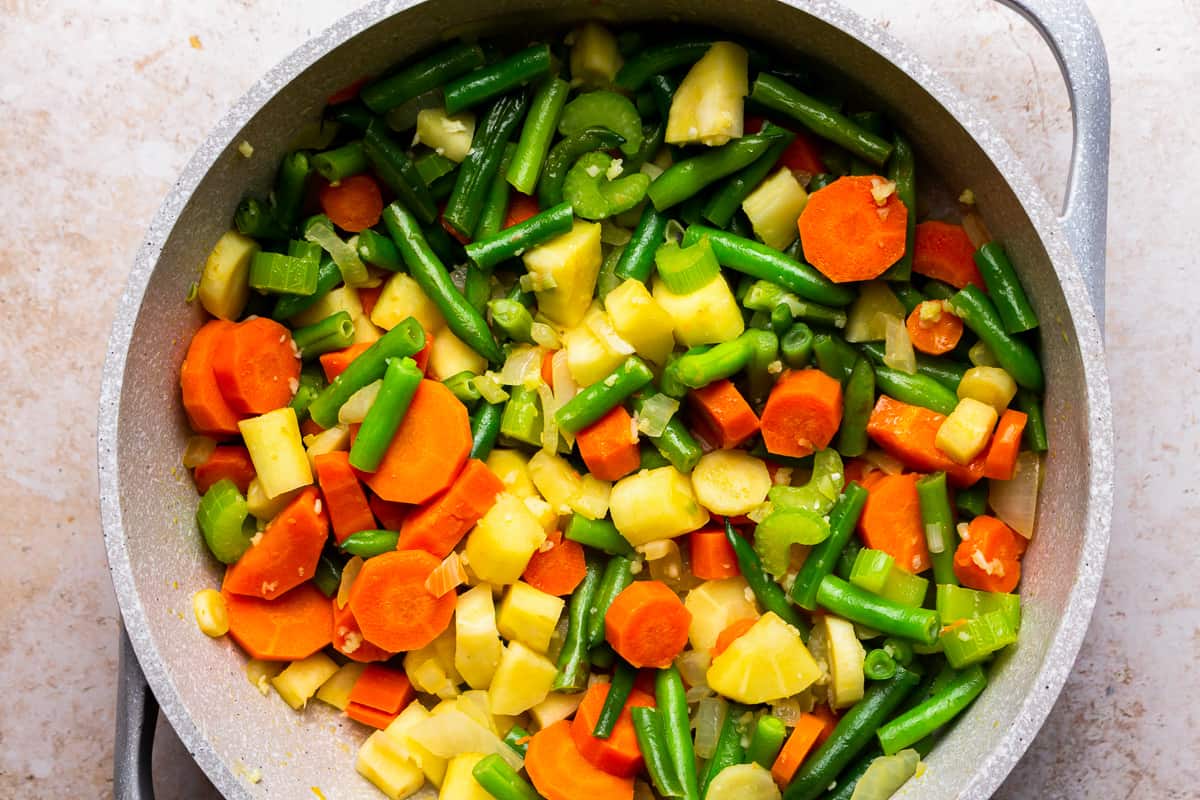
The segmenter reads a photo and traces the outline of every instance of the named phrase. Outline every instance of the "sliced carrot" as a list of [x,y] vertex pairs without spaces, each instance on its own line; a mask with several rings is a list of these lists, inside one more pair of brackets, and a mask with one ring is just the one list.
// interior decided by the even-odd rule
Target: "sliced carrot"
[[980,591],[1008,593],[1015,589],[1020,579],[1020,560],[1026,549],[1027,541],[999,519],[988,515],[981,515],[972,519],[954,555],[953,566],[955,574],[963,585]]
[[820,155],[820,145],[816,139],[803,131],[797,131],[793,140],[781,155],[778,164],[793,170],[813,175],[824,173],[826,169]]
[[328,519],[316,488],[310,486],[306,488],[273,519],[262,533],[258,543],[251,546],[238,561],[227,569],[223,588],[233,593],[273,599],[313,577],[329,530]]
[[675,593],[661,581],[648,580],[633,583],[615,597],[605,616],[606,639],[616,652],[634,667],[667,667],[686,645],[692,616]]
[[322,209],[334,224],[346,231],[357,233],[378,223],[383,209],[382,193],[378,184],[369,174],[357,174],[344,179],[334,184],[329,184],[320,191],[319,198]]
[[220,438],[238,435],[237,423],[242,416],[231,408],[221,392],[213,368],[214,357],[225,332],[234,327],[234,323],[223,320],[211,320],[201,327],[193,336],[181,368],[180,377],[183,404],[193,430],[198,433]]
[[330,601],[309,581],[270,601],[230,592],[223,586],[222,591],[229,622],[229,634],[249,656],[260,660],[289,661],[304,659],[331,643],[332,614]]
[[240,445],[223,445],[215,448],[207,460],[196,466],[193,472],[193,478],[199,493],[203,494],[215,483],[222,479],[228,479],[234,482],[240,492],[245,494],[256,473],[247,449]]
[[584,550],[580,544],[572,540],[558,541],[545,551],[539,550],[532,555],[522,576],[523,580],[538,589],[551,595],[560,596],[570,595],[586,576],[587,570]]
[[213,360],[213,371],[222,394],[231,408],[240,413],[260,415],[287,405],[291,400],[299,378],[301,364],[288,328],[268,318],[254,317],[225,330],[220,339]]
[[784,787],[791,781],[798,769],[815,745],[825,726],[825,720],[815,714],[806,712],[801,714],[794,729],[781,750],[771,768],[772,777],[780,787]]
[[403,670],[375,664],[366,667],[352,688],[348,698],[351,703],[357,703],[392,714],[396,714],[415,698],[415,691],[409,679]]
[[1012,409],[1007,409],[1000,418],[986,454],[984,464],[984,477],[997,480],[1011,480],[1014,474],[1023,434],[1028,418],[1025,413]]
[[541,364],[540,372],[542,379],[552,391],[554,387],[553,374],[553,359],[556,351],[548,351],[543,357]]
[[504,485],[482,461],[471,458],[448,489],[431,500],[425,505],[415,509],[402,520],[398,549],[422,549],[440,558],[447,556],[468,532],[494,504],[496,496],[504,490]]
[[369,318],[373,311],[378,300],[382,293],[384,286],[383,282],[380,285],[372,287],[361,287],[357,289],[358,297],[363,310],[363,314]]
[[888,475],[879,469],[873,469],[865,474],[859,481],[861,486],[869,491]]
[[323,354],[318,358],[327,381],[331,382],[347,368],[353,360],[367,350],[372,343],[363,342],[352,345],[346,349]]
[[336,541],[339,545],[354,532],[376,529],[376,520],[370,509],[366,495],[356,474],[349,464],[349,454],[344,451],[334,451],[316,456],[314,460],[318,482],[331,520]]
[[845,176],[810,195],[797,223],[805,256],[814,267],[835,283],[869,280],[878,277],[905,253],[908,210],[894,191],[881,203],[877,202],[873,191],[886,182],[881,176]]
[[562,720],[531,736],[526,754],[525,767],[538,793],[548,800],[632,800],[634,793],[634,779],[610,774],[596,767],[581,754],[573,739],[571,732],[572,722]]
[[377,495],[371,494],[369,501],[369,507],[383,529],[394,531],[400,531],[406,518],[414,511],[415,507],[407,504],[391,502],[383,499]]
[[967,465],[959,465],[935,446],[936,434],[946,417],[931,410],[901,402],[886,395],[881,395],[870,415],[867,428],[870,438],[909,468],[924,473],[944,471],[953,485],[961,488],[973,485],[983,476],[984,458],[982,454]]
[[366,482],[377,495],[394,502],[423,503],[449,487],[464,465],[472,445],[472,437],[466,408],[444,384],[436,381],[422,380],[404,417],[377,470],[363,476]]
[[617,405],[594,423],[579,431],[576,437],[581,457],[591,473],[601,480],[615,481],[637,470],[640,465],[640,454],[632,418],[622,405]]
[[714,659],[721,655],[735,640],[739,638],[752,628],[757,621],[757,618],[743,618],[734,621],[721,631],[711,651],[711,655]]
[[369,79],[369,76],[364,76],[336,91],[328,97],[326,104],[332,106],[346,103],[352,101],[358,96],[359,92]]
[[985,285],[974,259],[975,247],[962,226],[939,221],[928,221],[917,224],[913,256],[913,272],[945,282],[960,289],[969,284],[973,284],[986,291]]
[[346,705],[345,712],[347,717],[361,723],[380,730],[387,728],[397,717],[398,713],[389,713],[364,704],[351,701]]
[[332,606],[333,624],[331,643],[334,649],[354,661],[365,662],[385,661],[395,655],[365,640],[349,605],[339,608],[336,595],[329,600]]
[[906,327],[913,347],[921,352],[933,355],[940,355],[953,350],[962,337],[964,326],[960,318],[943,307],[943,302],[939,300],[928,300],[919,304],[907,318]]
[[723,379],[689,392],[687,399],[693,423],[702,437],[715,447],[723,449],[735,448],[759,431],[759,418],[730,380]]
[[788,372],[776,384],[769,396],[763,411],[761,425],[764,445],[769,453],[794,457],[803,457],[828,446],[841,423],[843,406],[841,383],[815,368]]
[[925,536],[916,484],[919,475],[913,473],[884,476],[868,489],[868,496],[858,523],[859,531],[866,546],[892,556],[897,567],[914,574],[919,573],[929,568],[931,564]]
[[512,192],[510,196],[507,212],[503,225],[505,229],[514,226],[535,216],[540,211],[535,197],[516,192]]
[[456,605],[456,595],[452,593],[437,598],[424,586],[428,576],[440,563],[439,559],[421,550],[399,550],[370,558],[364,564],[350,590],[349,605],[366,640],[389,651],[398,652],[418,649],[432,642],[449,624]]
[[824,725],[815,742],[815,746],[819,746],[834,733],[840,717],[827,705],[822,704],[815,705],[810,713],[823,721]]
[[692,532],[689,536],[690,560],[691,570],[696,577],[703,580],[713,580],[734,577],[741,574],[735,553],[723,531],[712,529]]
[[612,775],[623,777],[633,777],[642,769],[643,759],[637,740],[630,709],[634,707],[655,707],[655,697],[636,689],[632,689],[609,738],[596,738],[593,733],[610,689],[610,683],[595,683],[588,690],[578,708],[570,730],[572,739],[581,755],[594,766]]

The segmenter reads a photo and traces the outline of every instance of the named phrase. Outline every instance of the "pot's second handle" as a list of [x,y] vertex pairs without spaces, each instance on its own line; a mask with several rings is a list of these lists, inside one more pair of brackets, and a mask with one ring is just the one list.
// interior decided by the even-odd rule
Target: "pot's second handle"
[[1054,53],[1065,81],[1072,109],[1074,134],[1070,170],[1061,221],[1088,288],[1101,331],[1104,326],[1104,288],[1109,146],[1111,120],[1109,68],[1105,48],[1094,17],[1083,0],[1000,0],[1028,20],[1040,34]]
[[152,750],[158,709],[158,704],[144,676],[123,624],[120,631],[120,644],[116,731],[114,761],[114,800],[154,800],[151,767]]

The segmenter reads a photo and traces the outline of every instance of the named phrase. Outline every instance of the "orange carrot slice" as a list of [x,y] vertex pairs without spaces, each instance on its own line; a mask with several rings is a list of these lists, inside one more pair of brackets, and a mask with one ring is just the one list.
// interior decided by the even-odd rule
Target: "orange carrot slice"
[[608,739],[596,738],[593,733],[610,689],[610,683],[595,683],[588,689],[571,725],[571,736],[581,755],[591,764],[607,773],[621,777],[633,777],[642,769],[643,759],[637,740],[630,709],[634,707],[655,707],[655,697],[635,689],[631,691]]
[[672,590],[659,580],[634,582],[615,597],[605,616],[606,639],[618,654],[635,667],[668,667],[687,644],[692,615]]
[[378,223],[383,209],[382,195],[379,186],[373,178],[366,174],[359,174],[344,179],[335,184],[327,184],[320,190],[319,199],[323,211],[334,224],[346,231],[357,233]]
[[1013,592],[1019,582],[1021,573],[1020,560],[1026,549],[1027,541],[999,519],[988,515],[974,517],[969,524],[967,530],[954,554],[953,566],[955,574],[964,586],[981,591],[1005,593]]
[[256,473],[247,449],[240,445],[223,445],[215,448],[207,460],[196,466],[193,472],[193,478],[199,493],[204,494],[215,483],[222,479],[230,479],[244,495]]
[[771,770],[772,777],[780,787],[785,787],[792,779],[802,763],[814,747],[825,726],[825,721],[817,715],[805,712],[801,714],[794,729],[773,764]]
[[[957,315],[950,313],[944,309],[940,300],[929,300],[919,304],[908,317],[906,321],[906,328],[914,348],[921,352],[933,355],[940,355],[953,350],[962,337],[964,326],[962,321]],[[923,319],[921,310],[936,308],[936,317],[934,321]],[[930,312],[926,310],[926,316],[932,316]]]
[[455,548],[466,534],[494,504],[496,496],[504,490],[504,485],[481,460],[470,459],[449,488],[423,506],[415,509],[404,518],[400,527],[399,549],[421,549],[443,559]]
[[311,583],[305,583],[271,601],[230,592],[223,586],[222,591],[230,626],[229,634],[249,656],[260,660],[287,661],[305,659],[331,642],[332,614],[330,601]]
[[891,192],[881,203],[877,201],[875,192],[887,182],[883,177],[871,175],[842,177],[811,195],[798,220],[798,226],[805,256],[814,267],[835,283],[869,280],[878,277],[905,253],[908,210],[895,192]]
[[538,793],[548,800],[632,800],[634,792],[634,778],[612,775],[592,765],[579,751],[571,734],[571,722],[562,720],[531,736],[526,754],[525,767]]
[[970,283],[986,291],[986,287],[974,259],[975,246],[962,226],[939,221],[926,221],[916,225],[912,271],[944,282],[961,289]]
[[306,488],[273,519],[262,533],[259,542],[253,545],[226,571],[224,589],[234,593],[273,599],[313,577],[328,534],[328,519],[317,490],[311,486]]
[[354,685],[349,695],[349,702],[357,703],[392,714],[396,714],[415,698],[415,692],[409,679],[403,670],[376,664],[372,664],[366,667]]
[[331,641],[333,648],[351,660],[362,662],[386,661],[395,654],[366,641],[348,604],[344,607],[338,608],[336,595],[329,600],[332,606],[333,626]]
[[352,361],[368,349],[372,343],[362,342],[341,350],[319,355],[319,360],[327,381],[331,382],[347,368]]
[[935,446],[936,434],[946,417],[931,410],[901,402],[886,395],[881,395],[870,415],[867,428],[870,438],[909,468],[924,473],[944,471],[953,485],[960,488],[973,485],[983,474],[984,458],[982,454],[967,465],[958,465]]
[[226,329],[221,337],[213,359],[213,371],[222,394],[232,409],[240,413],[259,415],[287,405],[292,399],[299,377],[301,364],[288,328],[273,320],[263,317],[256,317]]
[[931,564],[924,531],[916,485],[919,474],[908,473],[884,476],[868,488],[868,497],[859,520],[859,531],[866,546],[892,556],[897,567],[915,575],[929,568]]
[[714,659],[721,655],[733,642],[751,629],[757,621],[757,618],[743,618],[734,621],[721,631],[711,651],[711,655]]
[[984,477],[997,480],[1011,480],[1014,474],[1023,434],[1028,418],[1025,413],[1012,409],[1007,409],[1001,416],[985,456],[984,465]]
[[314,460],[318,481],[331,521],[336,541],[339,545],[354,532],[376,529],[376,522],[361,484],[349,463],[348,453],[344,451],[334,451],[316,456]]
[[695,576],[703,580],[713,580],[734,577],[741,574],[734,551],[723,531],[713,529],[697,531],[689,534],[690,559],[691,569]]
[[226,331],[234,327],[234,323],[223,320],[210,320],[193,335],[181,369],[180,378],[183,404],[193,430],[198,433],[220,438],[239,435],[237,423],[242,416],[232,409],[220,391],[213,368],[213,362],[220,341]]
[[368,559],[351,587],[349,605],[366,640],[386,650],[397,652],[419,649],[433,641],[449,624],[456,605],[456,594],[450,593],[439,598],[430,593],[425,585],[427,577],[440,563],[439,559],[421,550],[399,550]]
[[729,380],[723,379],[689,392],[687,398],[693,424],[699,435],[715,447],[723,449],[735,448],[759,431],[759,420],[743,396]]
[[548,549],[536,551],[530,559],[522,576],[525,582],[542,591],[555,596],[570,595],[586,576],[587,568],[583,547],[578,542],[560,539]]
[[843,406],[841,383],[815,368],[788,372],[776,384],[769,396],[762,415],[761,425],[764,444],[769,453],[794,457],[803,457],[828,446],[841,423]]
[[580,454],[589,470],[595,477],[602,480],[615,481],[637,470],[640,464],[640,454],[631,416],[622,406],[617,405],[594,423],[578,432],[577,438]]

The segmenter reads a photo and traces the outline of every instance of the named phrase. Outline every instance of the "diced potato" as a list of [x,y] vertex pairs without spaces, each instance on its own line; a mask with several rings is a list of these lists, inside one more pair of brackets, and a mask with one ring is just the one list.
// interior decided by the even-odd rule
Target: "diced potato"
[[675,93],[669,111],[665,140],[669,144],[687,144],[698,143],[713,146],[722,145],[743,134],[743,99],[748,93],[748,54],[744,48],[731,42],[715,42],[700,60],[693,65]]
[[542,496],[557,513],[570,513],[572,501],[579,495],[583,487],[582,479],[578,472],[561,456],[540,450],[528,461],[528,469],[534,484]]
[[421,769],[390,739],[381,731],[376,731],[369,736],[359,749],[356,765],[357,771],[371,782],[391,800],[403,800],[418,791],[424,783],[425,776]]
[[609,293],[604,302],[613,326],[617,333],[632,345],[639,355],[657,364],[663,364],[674,347],[674,323],[670,315],[659,305],[643,282],[630,278]]
[[314,695],[322,684],[338,671],[338,665],[321,651],[307,658],[292,663],[270,681],[280,695],[293,709],[300,710],[304,708],[308,699]]
[[246,496],[248,512],[257,519],[263,521],[270,521],[281,511],[302,491],[303,487],[282,494],[273,498],[268,498],[257,475],[249,484]]
[[682,295],[671,292],[657,276],[653,282],[653,297],[673,320],[675,340],[685,347],[729,341],[740,335],[744,330],[744,320],[735,298],[724,277],[719,277],[702,288],[691,293]]
[[366,667],[364,663],[349,661],[321,685],[315,695],[317,699],[340,710],[344,711],[349,703],[349,696],[355,684]]
[[201,275],[198,288],[198,297],[205,310],[216,317],[227,320],[237,320],[241,315],[249,297],[248,279],[251,261],[260,248],[254,240],[235,231],[231,230],[224,233],[217,242],[208,256]]
[[422,648],[406,653],[403,661],[405,671],[413,685],[417,690],[444,698],[453,698],[459,694],[458,685],[463,681],[455,667],[454,643],[456,631],[448,628],[434,641]]
[[207,588],[195,593],[193,597],[193,610],[198,626],[203,633],[210,637],[217,638],[225,635],[229,629],[229,622],[224,600],[221,594],[216,589]]
[[395,273],[386,283],[371,313],[371,322],[387,331],[410,316],[417,320],[427,334],[441,331],[445,326],[445,320],[438,308],[412,277],[405,273]]
[[499,754],[515,769],[520,769],[523,761],[518,754],[501,741],[499,737],[485,726],[457,708],[450,708],[444,712],[432,715],[413,726],[409,733],[410,739],[436,756],[448,759],[463,753]]
[[515,715],[525,712],[544,701],[557,674],[557,666],[543,655],[537,653],[518,641],[512,641],[506,648],[489,690],[492,711],[498,714]]
[[623,63],[615,36],[606,28],[590,20],[574,32],[574,43],[571,48],[569,65],[572,80],[587,88],[602,88],[610,86]]
[[528,457],[520,451],[496,448],[490,453],[486,461],[487,466],[500,480],[508,493],[522,498],[539,497],[528,468]]
[[692,485],[699,503],[711,512],[728,516],[735,516],[745,514],[765,501],[768,492],[773,484],[765,462],[741,450],[716,450],[703,455],[691,474]]
[[518,581],[510,586],[500,606],[497,616],[497,627],[506,640],[521,642],[537,652],[545,654],[565,604],[564,599],[545,593],[522,581]]
[[499,734],[492,714],[490,710],[490,700],[486,691],[482,690],[468,690],[454,700],[454,707],[471,717],[494,733]]
[[546,539],[546,532],[521,499],[506,493],[498,496],[496,502],[469,534],[464,552],[469,567],[480,580],[499,585],[515,583],[524,571],[531,556]]
[[422,109],[418,113],[416,123],[417,136],[422,143],[433,149],[439,154],[455,162],[462,162],[470,149],[476,125],[475,115],[469,111],[448,116],[444,107]]
[[295,411],[289,407],[283,407],[259,416],[240,421],[238,425],[263,490],[268,498],[274,498],[286,492],[311,484],[313,480],[312,469],[304,448]]
[[382,335],[382,331],[370,321],[370,319],[365,314],[353,318],[354,329],[355,331],[352,344],[369,344],[378,340]]
[[958,464],[967,464],[983,451],[989,441],[998,419],[997,410],[990,405],[968,397],[961,399],[955,409],[943,422],[939,428],[935,438],[935,446]]
[[488,792],[474,779],[472,772],[477,763],[485,757],[481,754],[475,753],[469,753],[456,756],[449,761],[443,783],[438,796],[438,800],[494,800],[493,796]]
[[316,472],[315,461],[316,457],[323,454],[336,451],[348,451],[351,445],[350,429],[348,424],[340,423],[324,431],[304,437],[304,443],[311,471]]
[[844,335],[847,340],[854,343],[869,341],[884,341],[887,336],[888,320],[898,320],[907,337],[907,330],[903,324],[906,316],[903,305],[888,284],[881,279],[865,283],[861,286],[859,295],[849,309]]
[[542,285],[552,283],[553,287],[535,292],[540,312],[552,322],[564,327],[579,325],[591,303],[602,259],[600,224],[575,220],[572,230],[526,252],[523,257],[527,271]]
[[438,331],[433,337],[430,355],[429,366],[432,377],[441,380],[465,371],[478,375],[483,373],[488,367],[487,360],[455,336],[447,327]]
[[522,498],[525,505],[539,522],[549,537],[559,526],[559,514],[552,506],[539,496],[535,496]]
[[287,664],[281,662],[273,661],[265,661],[257,659],[250,659],[245,665],[245,673],[248,680],[263,696],[267,696],[271,690],[271,680],[281,672]]
[[690,479],[670,465],[652,470],[645,470],[620,480],[613,487],[610,499],[610,510],[614,524],[625,539],[634,547],[658,539],[672,538],[702,527],[709,520],[709,515],[696,500]]
[[799,632],[771,611],[761,617],[745,634],[733,641],[723,653],[714,659],[707,673],[708,685],[716,692],[729,699],[748,704],[761,703],[794,695],[804,690],[821,676],[821,670],[801,640]]
[[831,706],[835,709],[850,707],[864,696],[864,671],[865,651],[856,634],[854,625],[848,621],[830,614],[824,614],[821,623],[825,631],[830,679],[828,689]]
[[714,647],[721,632],[738,619],[758,618],[759,612],[755,597],[744,577],[738,576],[726,579],[706,581],[687,593],[684,603],[692,618],[689,630],[689,639],[694,650],[706,653]]
[[414,700],[392,721],[384,731],[385,736],[391,740],[424,772],[425,776],[433,785],[438,786],[442,784],[447,765],[447,760],[434,754],[410,736],[416,726],[430,718],[430,712],[418,701]]
[[313,324],[341,311],[346,311],[353,321],[365,315],[356,288],[342,286],[331,291],[324,296],[307,309],[288,319],[294,328]]
[[796,179],[789,168],[784,166],[760,184],[742,203],[742,207],[751,224],[755,234],[764,244],[778,250],[785,250],[799,235],[797,221],[807,202],[808,196],[805,190]]
[[607,515],[610,503],[612,482],[601,480],[588,473],[583,476],[580,492],[570,502],[571,509],[589,519],[600,519]]
[[565,331],[562,337],[563,346],[567,354],[567,365],[571,376],[581,389],[603,379],[625,360],[627,356],[613,350],[597,336],[584,324]]
[[542,702],[530,709],[529,713],[540,729],[544,729],[557,722],[566,719],[575,713],[584,696],[584,692],[551,692]]
[[458,596],[455,617],[455,667],[473,689],[485,689],[491,682],[502,653],[491,587],[485,584],[481,584]]
[[966,371],[957,388],[957,395],[960,399],[969,398],[982,402],[994,408],[998,415],[1003,413],[1008,407],[1017,391],[1017,386],[1013,378],[1002,368],[991,366],[976,366]]

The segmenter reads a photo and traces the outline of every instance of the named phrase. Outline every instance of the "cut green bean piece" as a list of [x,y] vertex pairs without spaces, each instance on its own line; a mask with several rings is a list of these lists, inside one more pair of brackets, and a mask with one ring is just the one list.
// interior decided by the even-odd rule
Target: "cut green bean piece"
[[591,607],[586,616],[585,639],[587,649],[595,648],[605,641],[605,617],[614,599],[634,581],[633,568],[635,562],[633,558],[618,555],[612,557],[605,567],[592,600]]
[[463,237],[472,236],[478,224],[486,197],[500,171],[508,141],[523,117],[527,104],[527,96],[523,92],[502,97],[488,109],[476,129],[470,150],[459,168],[453,191],[448,200],[442,219]]
[[398,250],[393,242],[385,235],[371,229],[365,229],[359,233],[356,247],[361,260],[374,266],[393,272],[401,271],[404,265]]
[[485,195],[482,209],[472,237],[473,241],[485,240],[497,234],[502,230],[509,206],[510,187],[505,178],[505,174],[515,151],[515,146],[511,143],[505,143],[498,172],[493,177],[491,187]]
[[813,351],[819,369],[844,384],[849,380],[858,355],[853,347],[838,335],[825,333],[819,333],[813,337]]
[[472,446],[469,457],[473,459],[485,460],[491,452],[499,436],[504,404],[491,404],[484,402],[478,407],[471,418]]
[[527,751],[527,741],[531,734],[525,729],[518,725],[513,725],[505,735],[502,741],[521,756],[524,757]]
[[588,673],[589,627],[598,592],[601,586],[602,573],[606,571],[596,557],[590,554],[586,557],[586,570],[585,577],[572,594],[568,607],[568,625],[566,638],[557,662],[558,672],[551,688],[557,691],[577,691],[584,688]]
[[781,749],[787,736],[787,729],[779,718],[769,714],[763,714],[757,721],[746,754],[749,761],[755,763],[769,770],[773,764]]
[[326,551],[321,554],[318,564],[313,576],[313,582],[320,592],[328,598],[332,598],[336,593],[341,583],[342,569],[341,563]]
[[945,472],[938,472],[917,480],[917,490],[925,536],[932,563],[935,583],[940,584],[958,585],[958,579],[953,567],[953,559],[958,543],[954,517],[949,498]]
[[[660,437],[646,437],[662,455],[681,473],[690,474],[704,453],[698,442],[677,415],[673,415]],[[656,392],[647,392],[640,394],[635,394],[631,401],[636,413],[639,413],[644,404]]]
[[1043,371],[1035,353],[1027,344],[1007,332],[994,304],[978,287],[969,284],[948,300],[952,309],[991,351],[1000,364],[1012,377],[1020,387],[1033,391],[1041,391],[1044,385]]
[[832,573],[855,530],[867,497],[867,491],[857,482],[849,482],[829,513],[830,536],[811,550],[793,584],[791,594],[793,601],[806,610],[811,611],[817,609],[817,593],[823,579]]
[[419,323],[410,317],[395,326],[362,353],[315,398],[309,408],[310,416],[321,428],[329,429],[338,423],[338,410],[354,393],[384,376],[389,360],[413,356],[425,346],[425,335]]
[[481,399],[481,395],[474,385],[475,374],[469,371],[463,371],[444,379],[442,383],[470,410],[474,410]]
[[339,548],[345,552],[366,559],[372,558],[396,550],[399,538],[399,533],[395,531],[383,530],[364,530],[353,533],[339,544]]
[[860,356],[855,361],[845,387],[843,398],[843,417],[838,433],[838,451],[847,456],[859,456],[865,453],[868,445],[867,424],[875,402],[876,375],[867,359]]
[[521,193],[529,195],[533,193],[543,169],[560,116],[570,90],[569,84],[561,78],[548,77],[539,87],[535,93],[512,160],[506,172],[506,179],[511,186]]
[[1015,399],[1015,406],[1028,416],[1027,422],[1023,437],[1023,443],[1029,449],[1040,453],[1048,451],[1048,440],[1041,398],[1034,393],[1026,390],[1019,390]]
[[695,195],[707,186],[749,165],[769,150],[773,144],[783,139],[787,133],[781,129],[741,137],[708,152],[676,163],[669,168],[652,183],[647,193],[651,201],[659,211],[672,207]]
[[296,329],[292,333],[292,339],[302,359],[309,360],[327,352],[344,349],[353,343],[355,332],[353,320],[347,311],[340,311],[314,324]]
[[365,472],[372,472],[377,469],[403,419],[423,377],[423,372],[409,356],[389,360],[378,395],[368,411],[350,450],[349,461],[352,466]]
[[274,217],[288,232],[292,231],[298,222],[300,212],[304,202],[311,164],[307,154],[302,151],[295,151],[283,157],[277,176],[274,192]]
[[556,412],[555,418],[560,428],[574,434],[598,420],[614,407],[623,402],[635,392],[651,382],[654,376],[649,367],[638,356],[630,356],[608,376],[582,390]]
[[964,711],[986,686],[987,678],[982,668],[976,664],[953,675],[936,695],[888,722],[877,730],[877,737],[885,753],[891,755],[920,741]]
[[423,154],[415,159],[414,164],[418,174],[425,185],[431,188],[442,178],[451,174],[458,168],[458,164],[442,155],[435,152],[429,152]]
[[568,203],[561,203],[506,229],[500,231],[491,236],[471,242],[465,246],[466,255],[482,269],[488,270],[504,261],[518,256],[525,251],[571,230],[573,219],[572,205]]
[[314,399],[324,389],[327,384],[322,371],[317,364],[309,364],[302,367],[297,389],[289,405],[296,413],[298,422],[302,422],[308,418],[308,409]]
[[864,674],[867,679],[874,681],[887,680],[895,675],[897,663],[890,653],[883,649],[874,649],[868,652],[864,660]]
[[[781,156],[795,138],[795,134],[784,129],[778,129],[784,131],[783,137],[775,142],[755,161],[730,177],[708,200],[701,212],[701,216],[710,223],[719,228],[726,228],[745,200],[773,169]],[[763,131],[776,130],[775,126],[768,122]]]
[[538,44],[527,48],[491,66],[475,70],[445,84],[443,91],[446,113],[452,115],[499,96],[549,73],[552,61],[550,47],[545,44]]
[[403,204],[425,225],[436,221],[437,207],[429,190],[418,172],[414,163],[402,147],[392,137],[385,123],[377,119],[369,125],[363,140],[364,154],[381,180],[392,190]]
[[829,140],[876,166],[881,166],[887,161],[893,150],[893,145],[866,130],[830,106],[802,92],[781,79],[769,74],[760,74],[753,85],[750,97],[754,102],[792,117],[817,135]]
[[632,91],[638,91],[654,76],[698,61],[707,51],[714,41],[710,36],[701,38],[690,38],[646,48],[627,60],[616,76],[615,83],[622,88]]
[[357,140],[348,143],[338,148],[320,153],[313,157],[312,162],[313,166],[319,174],[331,183],[335,183],[366,171],[368,165],[361,140]]
[[523,778],[499,754],[493,753],[479,760],[472,769],[472,777],[485,791],[497,800],[541,800],[541,795]]
[[786,592],[765,570],[758,555],[748,542],[734,530],[727,517],[725,523],[726,537],[734,551],[741,571],[755,596],[763,608],[774,613],[801,633],[801,637],[807,638],[809,626],[799,615],[796,610],[790,603]]
[[532,331],[533,317],[528,309],[519,302],[505,298],[499,298],[489,302],[488,307],[490,311],[494,326],[511,341],[533,344]]
[[943,415],[949,415],[957,407],[958,399],[956,394],[938,381],[919,372],[911,375],[882,365],[875,369],[875,381],[881,392],[903,402],[927,408]]
[[632,278],[647,284],[652,273],[655,263],[655,256],[659,248],[664,244],[667,225],[669,218],[657,210],[652,203],[646,203],[638,223],[615,268],[615,276],[623,281]]
[[617,531],[614,524],[607,518],[591,520],[575,512],[568,524],[564,534],[565,538],[612,555],[633,557],[637,554],[632,547]]
[[264,201],[248,196],[241,200],[234,214],[234,224],[238,231],[244,235],[257,239],[286,239],[290,233],[277,219],[271,208]]
[[764,279],[752,282],[741,300],[742,306],[752,310],[772,311],[781,306],[786,307],[792,318],[814,325],[838,328],[844,328],[847,322],[847,313],[844,309],[827,306],[805,300],[775,284]]
[[741,718],[747,712],[745,707],[735,703],[731,703],[726,714],[713,752],[700,781],[699,790],[702,797],[708,797],[708,789],[714,778],[726,768],[743,763],[746,759],[746,750],[742,741],[745,733]]
[[682,782],[684,800],[700,800],[699,784],[695,761],[695,755],[691,736],[688,704],[681,676],[677,668],[673,666],[659,670],[656,677],[656,698],[657,708],[662,717],[666,748],[675,772]]
[[897,133],[893,138],[893,151],[888,164],[888,178],[896,183],[896,193],[908,212],[906,224],[906,244],[904,253],[896,262],[883,273],[882,278],[889,281],[908,281],[911,276],[917,214],[917,193],[915,169],[915,157],[912,147],[906,138]]
[[666,743],[666,735],[662,715],[657,709],[650,707],[637,706],[630,708],[640,752],[643,754],[646,768],[657,792],[665,798],[685,798],[685,791],[682,782],[676,771]]
[[483,65],[485,59],[483,50],[476,44],[456,43],[446,47],[390,76],[384,77],[365,86],[360,94],[362,101],[375,113],[382,114]]
[[[956,391],[957,387],[968,367],[963,364],[945,358],[916,354],[917,373],[934,379],[952,392]],[[859,344],[858,348],[877,366],[883,366],[886,352],[884,344],[880,342],[865,342]]]
[[796,322],[789,329],[782,338],[780,343],[782,359],[787,366],[794,369],[798,369],[808,366],[812,356],[814,336],[811,329],[804,322]]
[[637,671],[626,662],[622,660],[617,663],[611,680],[608,692],[592,733],[594,737],[601,739],[608,739],[612,733],[632,690]]
[[816,598],[818,604],[846,619],[885,633],[929,645],[935,643],[940,628],[936,613],[928,609],[908,607],[861,589],[838,577],[827,574],[819,585]]

